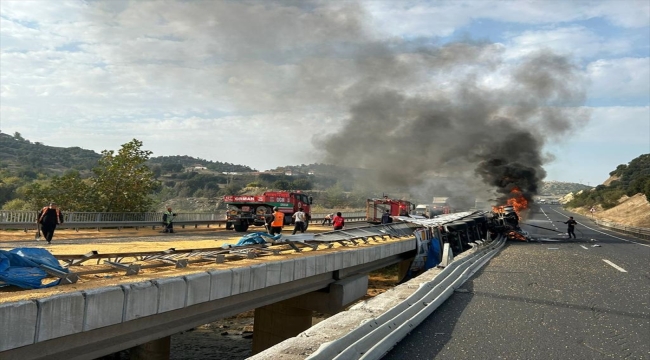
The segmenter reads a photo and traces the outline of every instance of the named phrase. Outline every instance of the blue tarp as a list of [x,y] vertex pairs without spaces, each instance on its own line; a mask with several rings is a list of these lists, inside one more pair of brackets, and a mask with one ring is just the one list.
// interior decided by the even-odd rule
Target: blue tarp
[[241,238],[235,246],[240,246],[258,244],[262,244],[266,243],[265,237],[271,240],[277,240],[281,237],[281,233],[274,236],[269,234],[265,232],[257,232],[251,233],[246,235]]
[[42,280],[49,275],[39,266],[45,265],[67,273],[68,270],[60,266],[58,261],[48,250],[41,248],[16,248],[8,251],[4,250],[0,250],[0,281],[10,285],[14,285],[22,288],[29,289],[43,288],[55,286],[59,284],[60,280],[54,281],[47,284],[42,284]]
[[425,265],[425,269],[430,269],[436,267],[440,263],[441,255],[441,247],[439,239],[435,238],[432,238],[428,252],[427,260]]

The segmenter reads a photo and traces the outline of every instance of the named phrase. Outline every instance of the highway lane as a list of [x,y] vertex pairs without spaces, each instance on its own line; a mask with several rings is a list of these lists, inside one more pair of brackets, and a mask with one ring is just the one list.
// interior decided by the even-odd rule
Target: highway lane
[[[610,359],[650,359],[650,247],[648,242],[597,228],[589,218],[565,212],[560,206],[544,205],[532,211],[522,225],[534,238],[559,241],[511,242],[494,258],[459,289],[431,316],[387,354],[384,359]],[[566,221],[569,216],[574,216],[579,223],[575,230],[579,240],[566,241],[566,225],[557,221]],[[527,224],[548,228],[552,230],[531,227]]]

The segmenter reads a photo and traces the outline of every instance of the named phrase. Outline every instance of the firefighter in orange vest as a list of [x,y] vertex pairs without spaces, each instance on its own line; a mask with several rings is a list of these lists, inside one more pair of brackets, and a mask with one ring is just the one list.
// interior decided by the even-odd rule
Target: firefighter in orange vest
[[283,228],[284,224],[284,213],[280,212],[277,206],[273,208],[274,211],[270,225],[270,233],[271,235],[280,234]]

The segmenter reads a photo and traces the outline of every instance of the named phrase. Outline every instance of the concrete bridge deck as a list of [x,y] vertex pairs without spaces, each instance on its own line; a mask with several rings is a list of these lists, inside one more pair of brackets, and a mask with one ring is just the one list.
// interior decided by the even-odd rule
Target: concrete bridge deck
[[408,259],[414,255],[415,238],[402,239],[387,239],[354,247],[288,254],[225,264],[214,264],[189,268],[187,273],[166,277],[154,273],[134,278],[121,278],[109,286],[61,286],[48,290],[32,290],[26,300],[17,300],[16,295],[2,296],[0,302],[0,357],[4,359],[32,359],[47,358],[90,359],[151,341],[250,309],[256,309],[319,290],[322,296],[312,296],[306,301],[319,306],[331,302],[341,307],[366,293],[367,272]]

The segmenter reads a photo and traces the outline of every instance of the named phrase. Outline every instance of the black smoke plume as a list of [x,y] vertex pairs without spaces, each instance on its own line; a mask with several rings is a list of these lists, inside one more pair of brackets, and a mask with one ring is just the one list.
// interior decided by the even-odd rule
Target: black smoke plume
[[[505,201],[513,188],[518,187],[528,200],[532,200],[546,174],[542,166],[550,156],[543,153],[545,141],[557,139],[588,117],[579,107],[584,100],[584,82],[577,68],[565,58],[546,51],[536,53],[517,63],[506,61],[501,50],[492,44],[454,43],[434,49],[421,50],[411,56],[421,60],[410,62],[411,69],[394,58],[378,62],[386,68],[374,68],[371,75],[354,90],[359,99],[350,109],[349,116],[339,131],[319,139],[316,143],[325,151],[325,161],[353,167],[377,169],[380,186],[401,185],[440,191],[440,179],[454,179],[442,187],[449,192],[464,196],[475,194],[482,197],[497,195],[499,202]],[[397,73],[422,83],[422,91],[401,91],[393,77]],[[444,83],[436,84],[441,79],[447,79]]]

